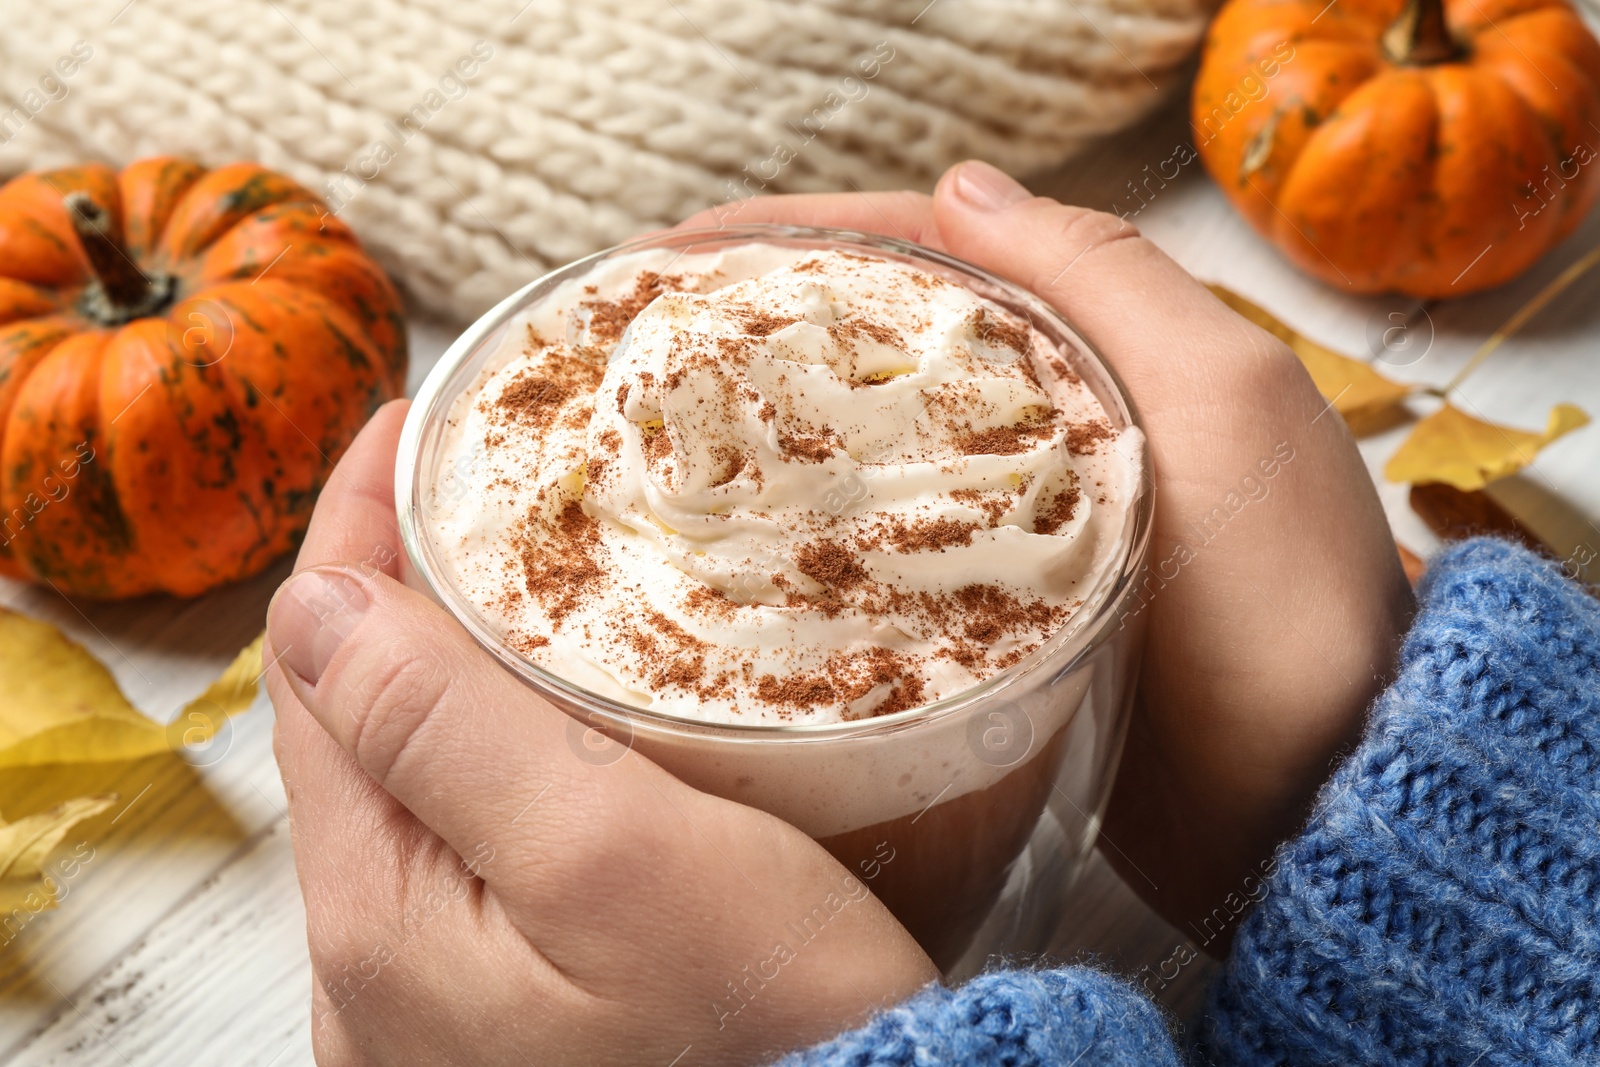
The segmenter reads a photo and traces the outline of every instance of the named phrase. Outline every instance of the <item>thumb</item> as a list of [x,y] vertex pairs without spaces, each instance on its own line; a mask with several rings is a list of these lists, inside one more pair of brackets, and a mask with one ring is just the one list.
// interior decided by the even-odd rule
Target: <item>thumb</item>
[[[569,846],[576,835],[597,853],[638,849],[633,830],[652,823],[636,813],[658,811],[663,794],[677,797],[687,789],[649,762],[623,750],[595,751],[589,729],[532,692],[499,666],[441,607],[382,573],[361,566],[327,564],[300,571],[285,583],[269,607],[267,632],[281,680],[310,715],[372,779],[464,858],[495,857],[482,877],[499,888],[536,942],[548,934],[557,945],[570,895],[561,869],[540,860]],[[621,844],[606,839],[618,833],[631,838]]]

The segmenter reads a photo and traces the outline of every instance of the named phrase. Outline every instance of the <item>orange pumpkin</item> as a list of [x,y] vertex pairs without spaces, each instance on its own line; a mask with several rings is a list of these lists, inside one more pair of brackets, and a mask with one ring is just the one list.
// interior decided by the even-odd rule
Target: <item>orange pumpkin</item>
[[1241,213],[1300,268],[1354,292],[1398,291],[1423,298],[1454,296],[1500,284],[1520,274],[1577,225],[1600,194],[1600,43],[1563,0],[1230,0],[1209,32],[1193,98],[1192,127],[1207,169]]
[[238,163],[209,171],[186,160],[155,157],[118,171],[99,165],[23,175],[0,187],[0,574],[48,582],[64,593],[114,599],[158,591],[188,596],[255,573],[296,544],[333,465],[375,408],[404,391],[406,344],[400,302],[389,279],[365,254],[347,227],[301,186],[256,164]]

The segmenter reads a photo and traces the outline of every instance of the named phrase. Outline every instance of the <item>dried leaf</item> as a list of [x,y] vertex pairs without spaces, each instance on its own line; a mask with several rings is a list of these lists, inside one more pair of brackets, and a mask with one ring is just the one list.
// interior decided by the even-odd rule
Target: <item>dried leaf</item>
[[60,762],[92,762],[134,758],[167,748],[164,732],[127,702],[109,672],[82,647],[74,643],[49,623],[0,609],[0,685],[6,696],[0,711],[0,767]]
[[1211,291],[1233,310],[1286,343],[1305,365],[1320,392],[1357,432],[1376,421],[1403,401],[1411,393],[1411,387],[1386,378],[1367,363],[1338,353],[1305,337],[1258,305],[1222,286],[1210,284]]
[[1394,482],[1441,482],[1469,492],[1518,471],[1531,463],[1538,451],[1561,436],[1588,423],[1590,418],[1575,405],[1561,404],[1552,409],[1545,432],[1537,433],[1497,425],[1470,416],[1448,404],[1418,423],[1384,468],[1385,477]]
[[1409,495],[1410,506],[1436,536],[1445,541],[1458,540],[1482,534],[1488,534],[1519,541],[1535,551],[1550,552],[1549,548],[1517,520],[1515,516],[1481,490],[1467,492],[1443,483],[1421,483],[1412,485]]
[[227,719],[247,709],[255,699],[263,671],[264,632],[242,650],[220,677],[199,696],[188,703],[166,728],[171,747],[177,748],[202,744],[212,738]]
[[54,907],[57,902],[55,880],[45,876],[45,861],[73,826],[106,810],[117,800],[116,796],[108,794],[69,800],[46,810],[8,824],[0,819],[0,915],[14,916],[22,910],[32,913]]
[[41,873],[44,861],[72,826],[109,808],[115,801],[115,795],[108,794],[94,797],[81,797],[66,801],[47,810],[8,824],[0,819],[0,881],[35,878]]
[[1404,572],[1409,583],[1414,587],[1420,581],[1426,570],[1426,562],[1420,557],[1405,546],[1397,541],[1396,546]]
[[244,649],[218,682],[184,708],[169,727],[151,721],[128,702],[105,667],[49,623],[0,608],[0,768],[57,763],[107,762],[139,758],[209,739],[227,717],[244,709],[253,700],[261,667],[261,638]]

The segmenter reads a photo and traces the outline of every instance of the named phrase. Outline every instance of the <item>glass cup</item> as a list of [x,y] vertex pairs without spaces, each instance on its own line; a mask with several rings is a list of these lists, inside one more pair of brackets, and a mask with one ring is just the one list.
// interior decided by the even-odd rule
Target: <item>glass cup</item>
[[429,375],[411,409],[400,442],[395,483],[404,579],[442,604],[507,670],[572,717],[568,738],[577,759],[607,764],[636,751],[698,789],[775,814],[815,839],[889,907],[950,979],[976,974],[990,956],[1043,954],[1060,923],[1068,890],[1093,845],[1121,750],[1144,631],[1135,585],[1146,558],[1152,511],[1148,449],[1143,449],[1140,485],[1109,563],[1069,622],[1023,661],[970,689],[934,703],[875,718],[832,724],[782,725],[710,724],[632,707],[588,691],[523,658],[461,592],[429,521],[438,495],[471,491],[471,457],[446,455],[443,429],[451,406],[495,358],[510,320],[573,279],[582,278],[618,256],[650,249],[705,253],[755,241],[812,250],[838,249],[904,262],[955,281],[1030,322],[1086,382],[1115,427],[1139,426],[1134,408],[1114,373],[1060,314],[1029,292],[962,261],[909,243],[855,232],[753,224],[714,230],[674,230],[581,259],[516,291],[461,335]]

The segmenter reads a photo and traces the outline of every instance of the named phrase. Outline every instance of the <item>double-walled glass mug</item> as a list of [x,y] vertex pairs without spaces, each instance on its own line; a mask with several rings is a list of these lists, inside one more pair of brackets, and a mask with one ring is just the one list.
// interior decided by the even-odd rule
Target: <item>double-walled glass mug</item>
[[993,954],[1034,954],[1046,950],[1062,916],[1067,891],[1092,848],[1123,742],[1143,633],[1134,585],[1146,558],[1152,510],[1147,449],[1141,449],[1139,486],[1102,572],[1068,622],[1027,658],[968,690],[926,705],[874,718],[828,724],[710,724],[631,706],[585,690],[525,658],[463,593],[431,520],[440,494],[471,491],[471,461],[447,452],[445,428],[453,403],[509,357],[500,344],[515,317],[624,255],[649,250],[702,254],[756,242],[810,250],[840,250],[902,262],[960,284],[1030,322],[1092,390],[1115,428],[1138,426],[1136,413],[1116,375],[1060,315],[1037,297],[972,265],[912,244],[853,232],[763,225],[669,232],[596,254],[545,276],[504,300],[457,339],[427,378],[408,416],[398,452],[396,491],[405,581],[439,601],[508,670],[574,719],[569,735],[576,757],[602,763],[636,752],[703,791],[771,812],[816,839],[888,906],[950,978],[973,974]]

